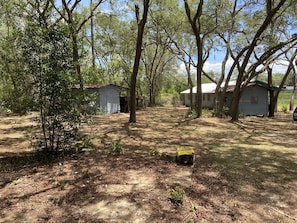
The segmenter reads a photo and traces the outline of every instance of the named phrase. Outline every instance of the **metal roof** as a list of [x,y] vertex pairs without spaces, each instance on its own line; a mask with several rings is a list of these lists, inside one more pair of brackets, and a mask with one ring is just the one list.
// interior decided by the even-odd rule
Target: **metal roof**
[[[217,84],[215,83],[206,83],[201,85],[202,87],[202,93],[215,93],[215,91]],[[190,89],[188,89],[183,91],[182,90],[181,94],[190,94]],[[235,86],[236,82],[237,81],[230,81],[228,85],[229,86]],[[193,87],[192,89],[192,93],[197,93],[197,87]],[[224,87],[225,83],[224,81],[221,85],[221,88]]]

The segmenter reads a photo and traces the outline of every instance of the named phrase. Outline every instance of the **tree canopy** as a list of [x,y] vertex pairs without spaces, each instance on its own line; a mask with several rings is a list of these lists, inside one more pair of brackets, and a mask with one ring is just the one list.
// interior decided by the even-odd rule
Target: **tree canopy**
[[[40,23],[34,24],[34,32],[39,32],[42,27],[49,29],[57,26],[64,36],[56,41],[62,45],[66,42],[68,47],[63,49],[71,52],[72,71],[69,75],[69,84],[79,84],[82,92],[85,84],[115,84],[130,88],[130,95],[140,95],[146,97],[146,103],[150,106],[160,105],[162,94],[167,91],[176,96],[183,88],[197,86],[199,92],[191,103],[199,118],[202,114],[202,101],[201,84],[206,81],[214,82],[221,86],[222,82],[228,83],[232,78],[237,81],[233,96],[231,115],[233,120],[238,120],[238,105],[243,90],[252,79],[267,80],[270,84],[281,83],[279,71],[274,69],[280,64],[287,66],[295,59],[294,49],[297,43],[297,14],[294,0],[262,0],[252,1],[206,0],[194,1],[190,0],[178,1],[163,0],[139,1],[92,0],[88,1],[72,0],[68,1],[38,0],[3,0],[0,4],[0,97],[2,109],[7,109],[13,112],[22,114],[36,107],[34,73],[27,72],[33,61],[43,56],[33,50],[32,46],[21,44],[25,40],[32,40],[26,28],[30,26],[33,18]],[[223,107],[224,91],[219,95],[217,87],[215,114],[220,115]],[[207,70],[205,64],[212,64],[212,57],[221,68],[215,75]],[[292,82],[296,70],[294,62],[286,79],[287,83]],[[139,50],[139,64],[135,66],[135,55]],[[146,29],[139,29],[142,21],[146,21]],[[143,32],[140,46],[139,31]],[[140,17],[147,11],[146,19]],[[35,71],[41,65],[35,64]],[[287,69],[283,69],[283,78]],[[131,82],[132,74],[135,81]],[[130,102],[135,103],[133,97]]]

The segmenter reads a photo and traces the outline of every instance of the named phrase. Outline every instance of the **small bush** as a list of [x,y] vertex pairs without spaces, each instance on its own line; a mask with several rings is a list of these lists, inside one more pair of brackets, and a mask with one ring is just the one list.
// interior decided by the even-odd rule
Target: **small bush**
[[185,117],[186,118],[190,118],[197,117],[197,114],[195,110],[193,109],[189,109],[186,114]]
[[281,110],[282,112],[287,113],[288,113],[288,109],[286,105],[282,105]]
[[177,186],[174,188],[170,188],[168,189],[169,197],[170,201],[174,204],[178,206],[183,204],[183,201],[185,193],[183,189]]
[[161,154],[162,154],[160,150],[156,149],[152,149],[149,151],[149,155],[152,156],[161,156]]
[[213,115],[212,110],[207,109],[203,109],[202,112],[202,117],[213,117]]
[[83,172],[82,178],[85,179],[86,179],[90,178],[90,174],[88,170],[87,170]]
[[59,182],[60,190],[65,190],[67,183],[66,181],[61,181]]
[[122,154],[123,152],[122,148],[118,141],[114,141],[116,142],[112,142],[110,146],[110,152],[114,154]]

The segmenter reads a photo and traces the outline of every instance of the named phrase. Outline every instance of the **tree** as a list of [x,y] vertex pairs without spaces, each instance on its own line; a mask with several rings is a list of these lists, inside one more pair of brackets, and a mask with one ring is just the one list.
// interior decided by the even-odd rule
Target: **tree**
[[[162,19],[161,28],[163,29],[170,41],[168,48],[171,52],[182,64],[177,64],[180,66],[184,66],[186,71],[187,79],[187,85],[190,90],[190,109],[192,110],[194,109],[193,94],[193,76],[191,70],[192,67],[195,67],[195,63],[192,57],[194,57],[195,46],[195,42],[192,37],[193,36],[187,25],[188,21],[183,10],[176,2],[168,1],[163,1],[159,3],[162,4],[162,8],[160,10],[162,13]],[[185,89],[179,89],[178,93]]]
[[187,0],[184,0],[184,3],[186,14],[196,40],[197,56],[196,60],[197,60],[195,67],[196,67],[196,82],[197,86],[196,99],[196,105],[195,110],[198,118],[202,116],[202,81],[203,67],[205,63],[209,56],[209,53],[212,47],[213,43],[210,37],[214,32],[217,26],[215,17],[216,18],[217,14],[216,7],[213,2],[209,2],[207,1],[205,5],[203,0],[199,0],[195,14],[192,16],[191,10]]
[[292,69],[292,74],[291,79],[292,77],[292,83],[293,89],[290,101],[290,105],[289,109],[291,112],[294,108],[294,104],[295,98],[297,92],[297,88],[296,84],[297,86],[296,80],[297,76],[297,72],[296,68],[297,64],[297,59],[295,59],[295,65],[294,67],[294,63]]
[[217,35],[222,42],[222,48],[224,49],[225,53],[222,63],[221,68],[221,74],[216,82],[217,85],[215,91],[215,107],[214,105],[215,111],[215,115],[218,117],[222,117],[223,113],[223,109],[225,101],[225,91],[221,91],[221,86],[224,80],[227,87],[231,77],[230,75],[226,80],[225,78],[226,74],[226,65],[230,57],[234,59],[235,57],[233,51],[231,48],[231,42],[235,40],[234,36],[238,33],[241,33],[239,24],[240,22],[240,16],[241,12],[248,3],[242,4],[244,5],[239,5],[239,1],[236,0],[232,2],[229,1],[221,2],[221,8],[228,9],[224,11],[221,10],[217,19],[218,21],[218,27],[216,30]]
[[159,11],[157,7],[155,8],[151,7],[150,14],[150,21],[147,25],[148,28],[146,34],[145,43],[143,47],[142,61],[144,65],[145,80],[146,78],[149,91],[149,106],[156,106],[156,98],[159,94],[161,89],[162,80],[162,76],[163,76],[170,71],[170,68],[175,61],[175,55],[171,53],[169,49],[171,44],[171,40],[167,35],[162,28],[163,21],[164,11]]
[[62,2],[62,9],[59,9],[56,2],[53,0],[51,0],[51,2],[54,7],[63,20],[67,23],[70,35],[72,42],[72,54],[73,64],[75,65],[75,69],[78,80],[80,87],[82,95],[83,93],[83,83],[84,85],[83,77],[81,71],[80,57],[79,48],[79,44],[78,35],[83,28],[86,23],[92,18],[93,18],[93,12],[106,0],[98,0],[95,4],[91,3],[91,10],[90,8],[91,13],[88,15],[84,15],[79,18],[77,12],[77,8],[81,0],[76,0],[72,1],[72,0],[67,1],[65,0],[61,0]]
[[138,31],[137,35],[137,39],[135,57],[132,75],[131,74],[130,89],[130,115],[129,122],[131,123],[136,122],[136,85],[137,77],[141,55],[143,38],[144,30],[147,19],[148,12],[149,8],[149,0],[143,0],[143,12],[141,20],[139,17],[139,6],[135,4],[135,11],[137,22]]
[[16,1],[2,1],[0,5],[1,8],[0,13],[0,62],[0,90],[1,106],[17,114],[24,114],[33,107],[32,84],[32,80],[30,76],[24,72],[25,65],[22,54],[22,50],[19,46],[21,42],[22,33],[20,28],[22,23],[21,18],[22,11],[25,6],[22,1],[14,2]]
[[72,143],[77,139],[79,127],[80,116],[76,109],[77,105],[70,90],[72,73],[74,72],[71,53],[71,48],[69,44],[68,33],[65,26],[56,21],[52,16],[52,11],[48,1],[44,2],[38,0],[35,4],[31,4],[32,10],[32,14],[28,16],[28,22],[25,27],[22,41],[23,55],[25,61],[27,65],[25,71],[33,77],[33,87],[35,99],[40,113],[40,120],[42,131],[42,137],[40,137],[40,147],[46,151],[52,153],[59,152],[68,150],[72,148]]
[[[242,50],[234,62],[238,68],[238,74],[235,89],[234,89],[232,101],[230,113],[233,121],[237,121],[239,116],[239,112],[238,107],[241,96],[244,88],[251,79],[257,75],[256,69],[261,62],[266,60],[272,55],[282,48],[287,44],[294,40],[290,40],[284,44],[283,42],[276,45],[267,49],[252,66],[249,67],[248,72],[246,69],[250,61],[251,57],[255,51],[255,49],[259,44],[263,37],[263,34],[273,19],[275,19],[276,14],[279,13],[282,7],[287,2],[284,0],[280,0],[276,6],[268,10],[262,22],[259,27],[256,31],[252,38],[252,41],[244,48]],[[271,4],[271,1],[267,1],[266,4]],[[239,63],[240,58],[242,58],[242,62]]]

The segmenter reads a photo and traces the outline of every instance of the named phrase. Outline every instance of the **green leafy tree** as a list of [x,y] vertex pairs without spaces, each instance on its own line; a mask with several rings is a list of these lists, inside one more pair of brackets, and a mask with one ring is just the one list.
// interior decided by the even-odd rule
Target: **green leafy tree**
[[1,1],[0,6],[0,55],[0,94],[1,106],[17,114],[24,114],[33,107],[32,92],[32,78],[24,71],[25,65],[20,46],[22,33],[20,28],[22,23],[22,11],[24,6],[22,1],[18,2],[12,1]]
[[[191,1],[184,0],[185,11],[190,25],[195,38],[197,53],[195,58],[196,62],[195,64],[196,70],[196,82],[197,86],[196,101],[195,110],[198,118],[202,116],[202,83],[203,67],[205,63],[209,56],[210,50],[212,49],[213,45],[212,37],[217,27],[217,21],[216,19],[218,14],[216,2],[210,1],[206,1],[200,0],[198,4],[196,4]],[[193,7],[195,9],[192,12]]]
[[79,127],[80,115],[76,112],[77,105],[71,93],[70,87],[72,83],[71,80],[74,74],[74,65],[72,60],[71,47],[69,43],[69,34],[66,27],[62,24],[53,22],[54,19],[51,16],[51,10],[42,4],[41,7],[43,10],[41,14],[34,14],[28,18],[28,22],[24,30],[23,43],[23,56],[27,66],[25,71],[33,77],[33,86],[35,98],[40,114],[40,120],[42,131],[42,137],[40,137],[40,147],[51,153],[69,150],[77,137]]

